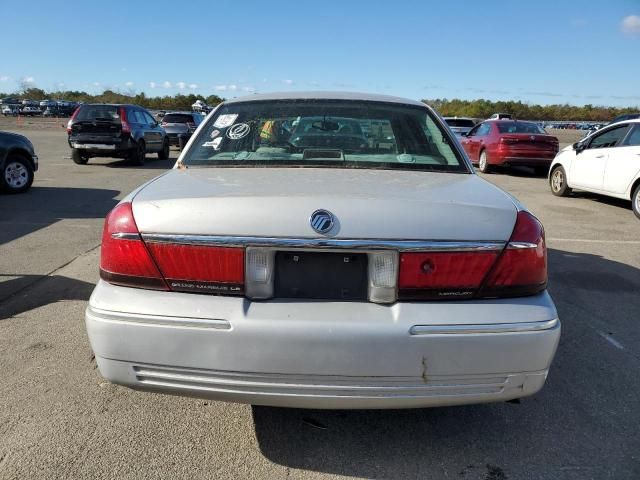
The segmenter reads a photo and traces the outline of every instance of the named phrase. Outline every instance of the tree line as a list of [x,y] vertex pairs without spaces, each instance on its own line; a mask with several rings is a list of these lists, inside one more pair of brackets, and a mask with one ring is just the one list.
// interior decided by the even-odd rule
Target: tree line
[[[475,118],[487,118],[492,114],[498,112],[511,113],[515,118],[550,121],[586,121],[607,122],[621,114],[637,112],[640,107],[616,107],[587,105],[579,106],[564,104],[542,105],[526,103],[519,101],[493,101],[485,99],[468,100],[443,98],[421,100],[436,109],[442,116],[461,116]],[[0,93],[0,98],[8,97],[35,100],[53,99],[89,103],[130,103],[156,110],[190,110],[193,103],[197,100],[201,100],[212,106],[219,104],[224,99],[216,95],[205,96],[192,94],[185,95],[181,94],[160,96],[148,96],[144,93],[130,94],[107,90],[95,95],[82,91],[69,90],[47,92],[39,87],[22,88],[19,93],[8,94]]]
[[484,119],[495,113],[510,113],[516,118],[522,119],[552,121],[585,121],[608,122],[618,115],[640,111],[640,107],[615,107],[587,105],[579,106],[564,104],[542,105],[524,103],[520,101],[492,101],[484,99],[471,100],[447,99],[441,99],[423,100],[423,102],[433,107],[443,116],[459,116]]
[[99,94],[93,95],[83,91],[68,90],[64,91],[48,91],[38,88],[25,88],[21,92],[11,94],[0,93],[0,99],[5,97],[38,101],[46,99],[88,103],[117,103],[134,104],[155,110],[191,110],[191,105],[197,100],[201,100],[211,106],[221,103],[224,99],[216,95],[205,96],[192,94],[184,95],[146,96],[145,93],[127,94],[110,90],[106,90]]

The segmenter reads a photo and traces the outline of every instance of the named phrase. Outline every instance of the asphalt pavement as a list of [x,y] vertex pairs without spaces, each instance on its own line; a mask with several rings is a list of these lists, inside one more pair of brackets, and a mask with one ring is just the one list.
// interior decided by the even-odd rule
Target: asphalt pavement
[[84,309],[97,278],[99,247],[103,217],[127,192],[171,166],[177,153],[168,162],[150,158],[142,168],[120,160],[102,159],[81,167],[71,162],[64,130],[60,128],[8,127],[31,137],[42,162],[31,192],[17,196],[0,195],[0,479],[55,478],[153,479],[158,478],[329,478],[334,477],[460,479],[640,479],[640,225],[627,202],[582,193],[566,199],[551,196],[546,181],[525,169],[483,177],[514,194],[544,222],[549,247],[550,289],[562,320],[562,339],[546,385],[541,392],[520,402],[402,411],[312,411],[256,407],[138,392],[106,383],[98,373],[84,329]]

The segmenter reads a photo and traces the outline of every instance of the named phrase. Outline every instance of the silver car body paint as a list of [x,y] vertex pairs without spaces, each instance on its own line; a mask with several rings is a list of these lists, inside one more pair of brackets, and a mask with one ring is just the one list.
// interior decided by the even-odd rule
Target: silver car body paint
[[[86,314],[87,331],[101,374],[112,382],[139,389],[256,404],[308,408],[408,408],[510,400],[535,393],[543,386],[561,334],[558,316],[548,292],[520,298],[449,301],[377,303],[273,299],[254,302],[246,298],[146,290],[112,285],[101,280],[92,294]],[[191,241],[216,242],[225,237],[251,245],[280,240],[301,241],[309,248],[385,247],[401,241],[403,246],[425,243],[436,246],[449,242],[499,248],[510,238],[520,203],[473,173],[444,173],[411,171],[317,168],[177,168],[173,170],[145,184],[123,200],[132,202],[137,225],[145,239],[181,236]],[[418,105],[422,103],[390,97],[317,92],[307,93],[258,95],[232,100],[227,103],[294,98],[323,98],[393,102]],[[308,222],[311,212],[323,208],[335,215],[335,226],[326,236],[315,233]],[[213,110],[199,128],[212,120]]]

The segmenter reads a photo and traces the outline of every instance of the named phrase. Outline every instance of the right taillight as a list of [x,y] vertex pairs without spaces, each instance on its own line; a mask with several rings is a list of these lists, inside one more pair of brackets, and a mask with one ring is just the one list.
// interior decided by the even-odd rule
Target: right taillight
[[119,108],[121,123],[121,129],[122,133],[129,134],[131,133],[131,129],[129,124],[125,107],[121,107]]
[[539,221],[530,213],[522,211],[517,214],[515,226],[508,243],[502,251],[486,250],[426,252],[408,252],[400,254],[400,265],[398,279],[398,300],[454,300],[476,298],[489,298],[532,295],[546,288],[547,274],[546,248],[543,228]]
[[484,297],[521,296],[535,294],[546,288],[547,280],[547,253],[543,226],[534,216],[524,210],[517,213],[517,220],[511,238],[485,282],[479,296]]

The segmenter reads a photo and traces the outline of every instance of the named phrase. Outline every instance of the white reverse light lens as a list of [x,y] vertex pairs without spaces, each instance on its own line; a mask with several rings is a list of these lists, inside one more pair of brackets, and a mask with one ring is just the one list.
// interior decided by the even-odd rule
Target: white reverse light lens
[[268,280],[268,260],[269,254],[263,250],[249,250],[247,253],[247,280],[254,282],[263,283]]
[[397,275],[397,260],[398,256],[393,251],[388,253],[371,254],[370,267],[371,268],[370,275],[372,285],[376,287],[395,287]]
[[370,253],[368,256],[369,262],[369,300],[378,303],[391,303],[395,302],[397,298],[396,291],[398,271],[399,256],[397,252],[381,252],[379,253]]
[[245,292],[247,297],[257,299],[264,299],[272,297],[274,288],[273,275],[275,255],[275,251],[266,249],[249,247],[245,252]]

